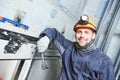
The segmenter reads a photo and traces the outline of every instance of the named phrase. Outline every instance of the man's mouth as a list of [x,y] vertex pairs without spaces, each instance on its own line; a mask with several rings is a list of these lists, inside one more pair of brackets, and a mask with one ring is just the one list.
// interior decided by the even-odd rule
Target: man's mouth
[[86,41],[86,39],[82,38],[78,38],[78,40],[84,42],[82,41]]

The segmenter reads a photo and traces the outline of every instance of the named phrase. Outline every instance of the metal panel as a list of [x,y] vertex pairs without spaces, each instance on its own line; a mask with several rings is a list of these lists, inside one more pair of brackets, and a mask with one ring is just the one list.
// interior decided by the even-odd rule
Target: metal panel
[[110,11],[113,4],[114,0],[108,0],[108,5],[106,5],[106,8],[103,14],[103,16],[101,20],[100,24],[97,31],[97,35],[95,41],[94,41],[96,45],[98,44],[100,37],[99,37],[101,34],[104,28],[103,28],[106,22],[106,20],[108,17],[108,15]]
[[[42,60],[42,56],[41,58],[40,54],[35,54],[34,59],[33,57],[33,62],[31,66],[32,67],[29,67],[30,71],[29,72],[26,70],[24,68],[23,69],[25,70],[22,70],[20,75],[18,80],[22,80],[20,79],[25,80],[23,79],[28,80],[59,80],[59,76],[61,71],[61,67],[62,67],[60,54],[55,50],[49,50],[51,51],[48,50],[45,55],[45,61],[48,68],[43,68],[42,64],[43,65],[44,64]],[[27,74],[26,76],[25,73],[26,75],[26,71],[28,72]],[[29,60],[27,60],[27,61],[31,62]],[[30,63],[27,62],[27,64],[28,64]],[[28,65],[26,65],[26,67],[28,66]],[[25,74],[23,75],[23,72]],[[26,64],[26,62],[24,63]],[[23,66],[25,67],[25,65]],[[28,68],[25,68],[27,69],[28,69]],[[22,75],[24,76],[20,76]]]
[[118,4],[115,10],[114,14],[112,18],[112,20],[108,28],[106,36],[102,44],[101,49],[106,53],[108,49],[108,47],[113,36],[115,32],[115,30],[120,19],[120,14],[119,16],[120,10],[120,2],[118,2]]

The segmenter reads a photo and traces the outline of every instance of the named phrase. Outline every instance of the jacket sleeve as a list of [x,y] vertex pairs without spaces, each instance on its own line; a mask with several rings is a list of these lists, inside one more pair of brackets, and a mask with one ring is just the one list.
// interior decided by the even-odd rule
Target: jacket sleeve
[[107,80],[115,80],[114,69],[112,63],[113,62],[108,62],[110,63],[106,66],[108,67],[106,71],[108,75],[107,76]]
[[65,50],[65,49],[69,48],[67,47],[73,43],[67,39],[65,39],[65,37],[59,32],[54,28],[46,28],[40,35],[40,37],[45,35],[49,37],[50,41],[51,42],[52,42],[61,54],[63,54]]
[[103,65],[103,68],[100,80],[115,80],[114,72],[112,62],[108,62],[104,67]]

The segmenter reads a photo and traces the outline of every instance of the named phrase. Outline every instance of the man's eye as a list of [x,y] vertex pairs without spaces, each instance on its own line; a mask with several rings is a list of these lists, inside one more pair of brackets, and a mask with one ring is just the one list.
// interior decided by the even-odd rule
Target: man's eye
[[85,34],[88,34],[90,32],[85,31]]
[[80,31],[75,32],[78,34],[82,32]]

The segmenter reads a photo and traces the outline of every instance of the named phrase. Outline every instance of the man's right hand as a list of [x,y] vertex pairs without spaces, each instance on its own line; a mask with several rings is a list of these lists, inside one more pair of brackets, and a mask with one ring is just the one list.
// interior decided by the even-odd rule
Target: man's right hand
[[39,53],[42,53],[46,51],[50,42],[49,38],[46,36],[45,36],[41,38],[37,41],[37,48]]

